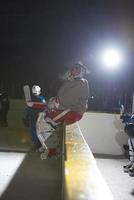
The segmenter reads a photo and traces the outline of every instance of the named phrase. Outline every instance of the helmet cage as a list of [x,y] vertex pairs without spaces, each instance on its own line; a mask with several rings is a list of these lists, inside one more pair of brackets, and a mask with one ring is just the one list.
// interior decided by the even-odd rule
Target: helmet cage
[[34,85],[32,88],[32,93],[35,95],[40,95],[41,91],[41,89],[38,85]]

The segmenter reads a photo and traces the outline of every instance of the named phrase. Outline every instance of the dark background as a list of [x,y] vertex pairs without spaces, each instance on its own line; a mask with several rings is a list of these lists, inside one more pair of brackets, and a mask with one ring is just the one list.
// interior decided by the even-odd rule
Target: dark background
[[[134,89],[133,79],[134,71],[133,60],[134,44],[134,24],[133,20],[134,16],[134,5],[133,0],[114,0],[110,1],[106,0],[98,0],[52,1],[33,1],[29,0],[25,1],[17,1],[9,0],[7,1],[0,1],[0,86],[8,91],[10,96],[17,98],[23,97],[23,85],[28,83],[31,87],[34,84],[39,84],[47,97],[55,95],[60,84],[59,75],[65,71],[66,67],[80,60],[91,69],[91,73],[86,77],[89,81],[91,93],[94,97],[92,107],[96,105],[100,107],[103,101],[104,107],[109,104],[104,102],[110,99],[110,104],[114,101],[118,102],[120,100],[131,101],[131,96]],[[102,64],[97,61],[97,54],[100,48],[108,44],[111,44],[120,47],[124,53],[126,59],[119,70],[111,73],[101,68]]]

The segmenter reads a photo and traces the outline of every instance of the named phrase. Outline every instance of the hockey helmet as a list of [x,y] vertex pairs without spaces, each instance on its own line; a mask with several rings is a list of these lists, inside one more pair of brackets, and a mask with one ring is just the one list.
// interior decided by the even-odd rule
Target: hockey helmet
[[37,85],[33,85],[32,89],[32,93],[35,95],[40,95],[41,91],[41,88]]
[[77,63],[71,67],[70,71],[69,69],[70,73],[70,77],[73,78],[80,78],[84,77],[84,75],[89,73],[89,71],[85,65],[84,65],[80,62]]
[[90,70],[84,65],[80,62],[74,64],[73,65],[71,64],[67,66],[66,67],[66,71],[63,75],[59,77],[61,80],[73,80],[75,78],[83,78],[85,74],[91,73],[90,72]]
[[126,124],[124,129],[127,134],[129,137],[134,138],[134,124],[132,123],[128,123],[130,124]]

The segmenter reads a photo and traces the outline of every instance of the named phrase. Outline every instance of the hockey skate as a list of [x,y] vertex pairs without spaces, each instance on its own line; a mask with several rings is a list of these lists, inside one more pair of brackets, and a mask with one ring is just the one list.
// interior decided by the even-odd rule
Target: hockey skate
[[125,173],[128,173],[130,168],[132,167],[133,163],[129,162],[131,163],[127,163],[129,164],[123,166],[123,169]]
[[46,145],[45,144],[44,142],[44,146],[40,147],[38,151],[40,152],[40,159],[42,160],[47,159],[48,155],[48,149]]
[[131,167],[129,169],[129,176],[134,177],[134,162]]

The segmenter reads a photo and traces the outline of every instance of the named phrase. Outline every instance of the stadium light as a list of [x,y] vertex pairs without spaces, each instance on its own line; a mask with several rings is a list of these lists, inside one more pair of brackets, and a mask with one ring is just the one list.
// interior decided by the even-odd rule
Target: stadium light
[[105,67],[107,67],[109,69],[114,69],[118,67],[119,67],[119,66],[121,63],[122,59],[121,52],[115,49],[106,49],[102,52],[101,57],[101,59],[104,66]]

